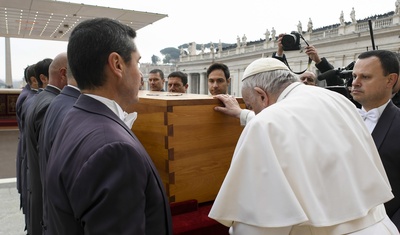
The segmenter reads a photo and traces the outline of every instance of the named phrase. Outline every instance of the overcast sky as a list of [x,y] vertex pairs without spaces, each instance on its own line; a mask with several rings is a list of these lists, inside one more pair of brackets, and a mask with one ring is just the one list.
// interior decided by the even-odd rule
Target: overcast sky
[[[151,62],[151,56],[155,54],[161,58],[160,50],[169,47],[177,47],[185,43],[196,42],[197,44],[216,43],[220,40],[225,43],[236,43],[237,36],[241,37],[245,34],[248,42],[266,38],[264,34],[267,28],[270,32],[273,26],[277,33],[289,33],[297,30],[297,25],[300,20],[305,31],[310,17],[312,21],[314,29],[329,25],[339,23],[340,12],[343,11],[345,21],[351,21],[350,12],[354,6],[357,21],[370,16],[387,13],[395,10],[395,0],[368,1],[364,0],[336,0],[332,1],[320,0],[307,0],[303,1],[293,0],[280,1],[264,0],[227,1],[205,0],[199,1],[179,0],[70,0],[69,2],[158,13],[166,14],[169,16],[137,31],[136,43],[142,56],[141,62]],[[12,67],[13,80],[21,80],[23,76],[23,71],[26,66],[47,57],[52,58],[61,52],[66,51],[67,42],[20,39],[11,39]],[[4,38],[0,38],[0,79],[5,79],[5,49]]]

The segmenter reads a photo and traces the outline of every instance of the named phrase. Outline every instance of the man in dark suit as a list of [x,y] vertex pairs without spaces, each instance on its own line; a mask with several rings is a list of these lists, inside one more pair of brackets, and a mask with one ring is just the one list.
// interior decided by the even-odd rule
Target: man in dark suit
[[[24,75],[24,79],[27,84],[26,85],[22,90],[16,102],[16,113],[17,123],[19,130],[19,137],[18,141],[16,161],[17,183],[17,189],[20,194],[21,194],[21,184],[20,171],[22,158],[21,157],[21,146],[22,142],[21,139],[23,127],[21,118],[22,112],[22,108],[23,104],[29,95],[30,98],[32,94],[36,93],[37,89],[38,89],[37,82],[35,76],[34,69],[34,65],[30,65],[25,68]],[[21,205],[22,207],[22,203],[21,201]]]
[[391,200],[385,203],[386,212],[399,229],[400,227],[400,146],[399,142],[400,136],[400,109],[395,106],[391,100],[394,87],[398,83],[399,71],[399,62],[395,53],[383,50],[374,50],[360,54],[354,66],[353,70],[352,95],[354,99],[362,105],[360,112],[368,129],[371,133],[381,158],[395,197]]
[[136,33],[133,29],[114,20],[103,18],[98,18],[84,21],[74,28],[69,38],[68,49],[69,66],[82,94],[67,114],[59,129],[50,152],[46,170],[46,180],[48,219],[47,230],[49,234],[140,234],[155,235],[172,234],[172,225],[169,205],[163,184],[153,163],[143,146],[124,121],[125,114],[123,110],[128,110],[131,105],[137,102],[140,84],[140,72],[138,67],[140,56],[134,41]]
[[[26,198],[27,193],[26,192],[26,166],[24,158],[25,157],[24,150],[24,123],[26,111],[29,106],[30,100],[38,90],[38,83],[35,76],[35,64],[26,67],[24,74],[24,78],[27,84],[23,89],[18,97],[16,104],[16,112],[17,122],[19,130],[19,136],[17,148],[16,163],[16,169],[17,189],[20,195],[20,207],[26,218],[26,212],[27,208],[26,203],[27,199]],[[25,224],[25,230],[27,227]]]
[[21,114],[21,125],[23,129],[21,140],[21,151],[20,155],[21,159],[20,173],[21,183],[21,193],[23,209],[23,213],[25,214],[25,228],[26,230],[30,229],[30,219],[29,192],[30,188],[28,181],[28,167],[27,158],[26,135],[26,129],[25,129],[28,112],[32,104],[36,99],[38,94],[43,91],[43,88],[47,85],[48,81],[48,68],[53,59],[45,58],[35,64],[33,68],[33,72],[35,79],[37,83],[37,89],[33,89],[34,86],[31,87],[32,89],[31,93],[29,93],[25,101],[22,105]]
[[20,128],[20,121],[22,106],[23,103],[27,97],[31,90],[31,84],[28,73],[31,71],[32,73],[33,71],[33,79],[34,77],[34,65],[29,65],[25,68],[24,73],[24,79],[26,83],[26,84],[22,89],[21,93],[20,93],[16,102],[16,114],[18,127]]
[[[66,114],[72,107],[80,95],[80,91],[73,76],[72,75],[69,68],[67,68],[67,77],[68,85],[62,89],[60,94],[53,99],[49,106],[43,119],[42,128],[39,137],[39,155],[40,173],[42,185],[43,198],[46,198],[45,180],[46,168],[47,162],[51,147],[61,124]],[[44,234],[46,233],[47,217],[47,207],[45,199],[43,202],[43,222]]]
[[36,96],[29,108],[27,113],[25,125],[25,137],[26,157],[28,169],[27,173],[28,185],[28,200],[29,212],[28,235],[42,235],[42,184],[40,179],[39,162],[38,141],[42,126],[42,122],[47,109],[51,101],[59,94],[61,90],[67,83],[66,74],[67,60],[66,53],[62,53],[57,55],[48,67],[48,83],[42,92]]

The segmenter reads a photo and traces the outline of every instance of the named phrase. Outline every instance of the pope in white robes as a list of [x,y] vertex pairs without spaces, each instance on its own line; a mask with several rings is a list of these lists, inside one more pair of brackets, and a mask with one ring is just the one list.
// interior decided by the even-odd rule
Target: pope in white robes
[[[230,234],[256,235],[260,234],[299,235],[337,235],[341,234],[374,235],[399,234],[393,223],[387,218],[383,203],[393,198],[388,180],[372,138],[353,103],[340,94],[323,88],[305,85],[297,81],[299,79],[281,62],[272,58],[262,58],[251,63],[244,72],[242,94],[246,104],[252,106],[257,115],[247,124],[237,143],[230,168],[208,216],[231,228]],[[264,83],[262,79],[271,77],[280,75],[280,85],[271,85],[278,89],[271,91],[264,87],[273,83]]]

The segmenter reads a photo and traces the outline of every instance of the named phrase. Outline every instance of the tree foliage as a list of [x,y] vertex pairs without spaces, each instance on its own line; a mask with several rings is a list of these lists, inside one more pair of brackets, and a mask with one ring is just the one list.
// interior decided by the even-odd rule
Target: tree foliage
[[163,63],[171,63],[171,60],[178,61],[179,59],[180,54],[180,50],[176,48],[172,47],[168,47],[161,50],[160,53],[164,56]]
[[153,65],[157,65],[160,60],[161,62],[161,59],[157,56],[153,54],[151,58],[151,60]]
[[[189,43],[186,43],[181,45],[177,48],[173,47],[168,47],[161,50],[160,53],[164,56],[163,60],[163,64],[174,63],[179,60],[180,54],[180,48],[186,49],[185,51],[186,55],[188,53],[187,49],[189,48]],[[235,44],[223,43],[222,42],[222,47],[229,47]],[[196,44],[196,50],[200,51],[203,44]],[[211,44],[212,43],[206,43],[208,44],[204,44],[204,48],[210,48]],[[214,48],[217,49],[218,47],[218,43],[213,43]],[[153,59],[155,56],[154,54],[152,58],[153,64],[155,64]],[[157,63],[161,59],[156,56],[158,58]]]
[[[235,44],[225,43],[221,43],[223,48],[228,47],[233,45],[237,45]],[[182,48],[188,48],[190,44],[186,43],[181,45],[178,48],[184,47]],[[203,44],[196,44],[196,50],[200,51]],[[211,45],[211,43],[207,43],[205,45],[204,43],[204,48],[210,48]],[[218,48],[218,44],[220,43],[213,43],[212,44],[213,44],[214,48]]]

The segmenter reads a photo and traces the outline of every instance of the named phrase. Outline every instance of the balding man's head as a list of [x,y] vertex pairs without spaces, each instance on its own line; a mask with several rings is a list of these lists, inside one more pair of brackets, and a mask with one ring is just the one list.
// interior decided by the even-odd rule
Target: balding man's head
[[66,76],[67,70],[68,61],[67,58],[67,54],[68,53],[65,52],[58,54],[53,60],[49,67],[49,84],[50,84],[57,87],[61,90],[66,84],[67,86],[67,74]]
[[300,78],[301,82],[302,82],[307,85],[316,85],[316,76],[313,72],[307,71],[305,71],[305,72],[301,74],[299,78]]

